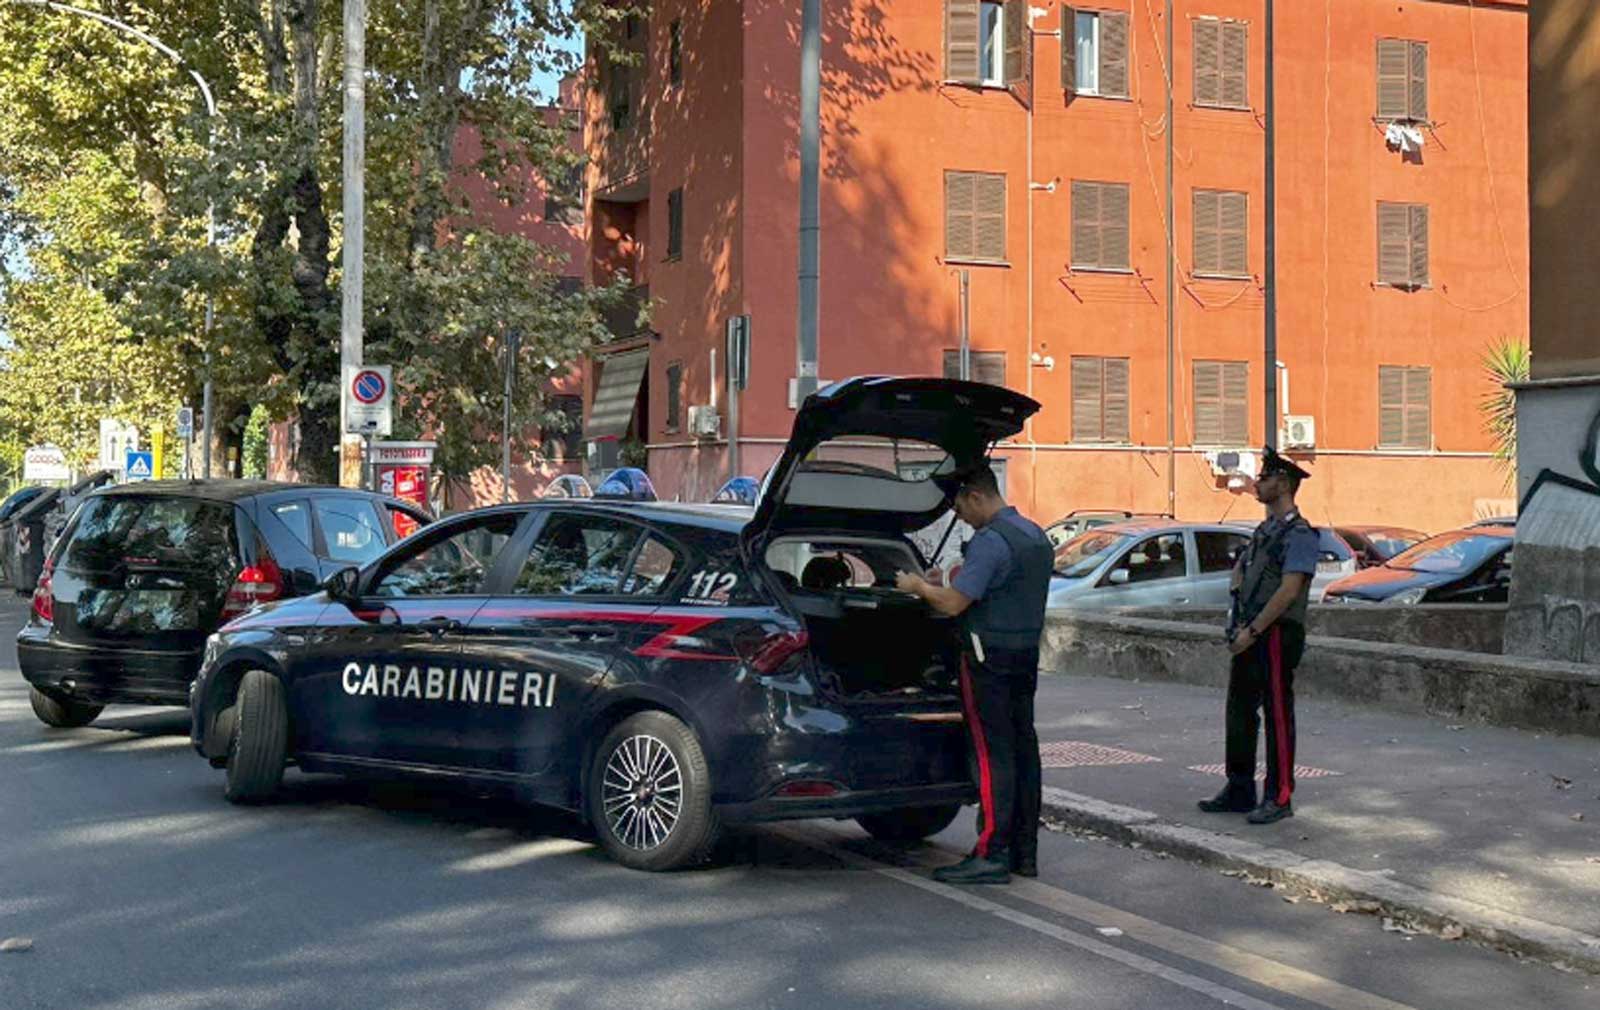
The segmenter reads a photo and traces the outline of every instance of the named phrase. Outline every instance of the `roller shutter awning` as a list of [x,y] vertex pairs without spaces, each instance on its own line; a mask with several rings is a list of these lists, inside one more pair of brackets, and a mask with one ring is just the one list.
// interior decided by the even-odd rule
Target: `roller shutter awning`
[[590,441],[622,438],[627,432],[649,362],[648,348],[610,356],[605,359],[591,408],[585,436]]

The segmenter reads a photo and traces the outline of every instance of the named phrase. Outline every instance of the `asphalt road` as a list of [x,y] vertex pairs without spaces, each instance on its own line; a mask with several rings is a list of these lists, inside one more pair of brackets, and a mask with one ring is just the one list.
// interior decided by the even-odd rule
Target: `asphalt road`
[[282,801],[254,809],[231,808],[221,797],[221,776],[189,750],[182,711],[113,707],[88,729],[54,732],[33,719],[11,641],[25,611],[9,593],[0,600],[0,938],[31,938],[30,951],[0,954],[0,1008],[514,1008],[743,1010],[766,1007],[1246,1008],[1250,1010],[1579,1007],[1600,1006],[1600,983],[1468,945],[1387,932],[1371,917],[1339,914],[1194,867],[1078,834],[1046,834],[1041,880],[1003,888],[957,890],[930,882],[926,868],[957,857],[971,841],[967,819],[933,844],[899,852],[874,845],[852,825],[810,822],[738,833],[710,869],[666,875],[639,874],[611,864],[570,820],[515,805],[398,786],[376,787],[290,772]]

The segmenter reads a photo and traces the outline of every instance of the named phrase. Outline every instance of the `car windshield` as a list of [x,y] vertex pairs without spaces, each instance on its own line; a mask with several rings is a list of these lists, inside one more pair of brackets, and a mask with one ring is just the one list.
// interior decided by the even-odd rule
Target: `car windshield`
[[1080,578],[1090,575],[1111,555],[1127,543],[1130,538],[1122,533],[1101,530],[1087,532],[1069,541],[1055,552],[1055,575],[1068,578]]
[[1497,552],[1509,547],[1509,538],[1466,530],[1439,535],[1416,545],[1388,562],[1388,567],[1412,571],[1432,573],[1448,573],[1467,572],[1477,568]]

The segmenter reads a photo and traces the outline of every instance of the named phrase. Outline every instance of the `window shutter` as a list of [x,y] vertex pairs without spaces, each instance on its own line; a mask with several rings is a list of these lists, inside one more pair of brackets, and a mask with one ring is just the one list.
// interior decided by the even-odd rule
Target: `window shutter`
[[1409,286],[1411,270],[1410,238],[1411,222],[1407,205],[1380,202],[1378,206],[1378,279],[1380,284],[1399,286]]
[[1402,119],[1408,117],[1410,86],[1410,56],[1408,42],[1397,39],[1379,39],[1377,46],[1377,117],[1386,120]]
[[1005,0],[1004,11],[1005,49],[1004,72],[1006,86],[1028,102],[1031,93],[1031,33],[1029,29],[1028,0]]
[[1223,367],[1223,406],[1224,438],[1227,445],[1242,446],[1249,443],[1249,408],[1248,365],[1243,362],[1224,362]]
[[1101,266],[1110,269],[1127,269],[1130,265],[1129,189],[1126,184],[1100,184],[1101,194]]
[[1072,436],[1074,442],[1099,442],[1105,439],[1103,419],[1103,358],[1074,356],[1071,360]]
[[1129,368],[1129,358],[1109,358],[1103,360],[1104,380],[1104,390],[1103,437],[1106,442],[1130,443]]
[[1248,26],[1242,22],[1225,22],[1220,27],[1221,44],[1220,69],[1220,105],[1236,108],[1245,108],[1248,104]]
[[1428,121],[1428,45],[1423,42],[1411,42],[1409,46],[1408,107],[1408,114],[1411,119],[1419,121]]
[[971,176],[974,182],[973,245],[975,258],[1002,261],[1006,259],[1006,176],[993,174],[978,174]]
[[1101,262],[1100,221],[1100,188],[1096,183],[1074,181],[1072,188],[1072,263],[1076,266],[1099,266]]
[[975,381],[1001,387],[1005,386],[1005,366],[1006,360],[1004,352],[988,351],[979,352],[969,351],[971,378]]
[[1194,61],[1194,103],[1200,106],[1214,106],[1220,104],[1222,99],[1221,48],[1221,22],[1214,18],[1198,18],[1193,21]]
[[1404,448],[1406,431],[1404,402],[1405,398],[1405,369],[1393,366],[1379,366],[1380,419],[1379,448]]
[[1241,192],[1227,192],[1218,194],[1218,272],[1236,276],[1245,276],[1249,274],[1248,257],[1248,195]]
[[1069,98],[1076,93],[1076,10],[1067,4],[1060,4],[1060,71],[1062,89]]
[[1099,94],[1108,97],[1129,97],[1129,59],[1128,14],[1121,12],[1104,11],[1098,15],[1100,37],[1099,60]]
[[945,80],[969,84],[980,84],[979,32],[980,20],[980,0],[945,0]]
[[1222,194],[1207,190],[1196,190],[1193,195],[1193,271],[1198,274],[1221,273],[1220,235],[1219,228],[1219,205]]
[[952,259],[972,259],[976,254],[974,223],[976,177],[972,173],[946,172],[946,257]]
[[1202,445],[1217,445],[1223,443],[1222,382],[1222,363],[1211,361],[1195,361],[1193,379],[1195,442]]
[[682,255],[683,233],[683,192],[681,188],[670,191],[668,198],[668,220],[667,253],[668,257],[677,257]]
[[1412,367],[1405,371],[1405,394],[1404,403],[1405,425],[1404,443],[1407,448],[1427,450],[1432,448],[1431,431],[1431,369],[1426,367]]
[[1409,220],[1408,224],[1409,238],[1409,280],[1411,285],[1419,287],[1430,283],[1430,251],[1428,206],[1420,204],[1409,205]]

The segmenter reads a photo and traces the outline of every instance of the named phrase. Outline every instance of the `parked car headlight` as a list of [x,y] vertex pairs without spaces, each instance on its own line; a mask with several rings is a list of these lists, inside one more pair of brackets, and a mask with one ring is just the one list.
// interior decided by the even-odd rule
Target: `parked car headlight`
[[1422,602],[1428,591],[1426,587],[1419,587],[1402,591],[1390,597],[1387,602],[1394,605],[1416,605]]

